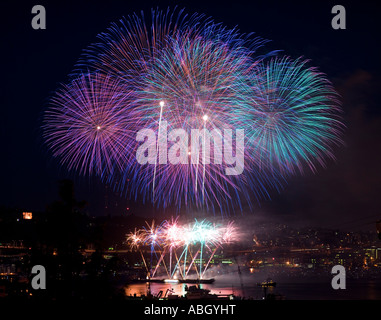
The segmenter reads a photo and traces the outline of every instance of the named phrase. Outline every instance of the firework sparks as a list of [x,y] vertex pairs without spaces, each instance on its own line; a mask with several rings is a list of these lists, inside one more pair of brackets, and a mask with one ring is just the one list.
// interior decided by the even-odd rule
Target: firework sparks
[[[259,57],[256,50],[265,44],[264,40],[239,33],[198,14],[187,16],[184,12],[152,10],[151,20],[146,24],[144,16],[133,15],[121,20],[99,36],[99,42],[90,46],[81,57],[70,83],[61,87],[51,99],[51,104],[44,117],[44,137],[48,146],[63,165],[84,175],[97,175],[131,198],[153,203],[158,207],[176,206],[178,210],[184,206],[189,209],[221,210],[224,215],[247,204],[250,208],[253,199],[269,198],[269,189],[280,190],[288,177],[307,168],[314,172],[329,159],[334,159],[334,147],[342,144],[341,138],[343,127],[340,118],[340,105],[337,94],[325,76],[314,68],[306,68],[306,61],[278,57],[268,59],[274,52]],[[210,234],[210,239],[205,238],[205,244],[218,241],[212,228],[200,222],[192,235],[197,238],[197,228]],[[153,152],[153,160],[144,165],[138,162],[139,142],[147,148],[142,154]],[[199,135],[189,144],[188,138],[180,138],[196,129]],[[234,165],[243,169],[237,174],[226,174]],[[146,139],[140,130],[153,133],[153,140]],[[167,163],[170,156],[176,159],[175,163]],[[159,233],[150,236],[160,238]]]
[[130,90],[126,84],[117,79],[100,74],[86,74],[80,76],[68,85],[63,85],[52,100],[52,107],[46,111],[44,118],[44,137],[47,144],[52,150],[54,155],[60,158],[62,163],[70,169],[76,170],[83,174],[95,174],[101,177],[106,178],[124,169],[130,158],[126,149],[126,143],[135,139],[135,133],[133,123],[129,117],[128,107],[130,94]]
[[[142,246],[150,247],[150,260],[151,270],[147,272],[154,278],[160,264],[164,264],[166,270],[169,277],[172,278],[178,267],[182,277],[185,278],[194,265],[194,261],[199,257],[199,265],[196,269],[197,274],[202,277],[208,267],[211,260],[217,250],[225,244],[231,243],[237,240],[236,229],[231,221],[226,226],[214,224],[206,220],[196,220],[192,223],[180,225],[176,218],[169,221],[165,221],[159,225],[155,225],[154,221],[150,224],[146,222],[146,227],[127,234],[127,239],[129,244],[132,249],[140,251],[145,265],[146,265],[145,259],[142,253]],[[203,258],[207,258],[207,262],[204,267]],[[176,263],[173,267],[174,258],[174,254],[176,258]],[[160,255],[156,255],[156,251],[160,251]],[[164,262],[168,260],[168,267]],[[181,255],[176,255],[179,250]],[[182,261],[182,268],[179,267]]]
[[248,142],[262,154],[261,159],[270,168],[278,168],[285,175],[292,174],[298,171],[303,172],[306,166],[315,172],[317,163],[324,167],[326,158],[334,159],[333,147],[343,144],[341,138],[343,126],[340,120],[340,105],[338,99],[338,95],[334,90],[331,84],[322,73],[313,68],[306,68],[307,61],[299,59],[295,60],[286,57],[272,59],[268,62],[259,65],[256,71],[256,76],[250,78],[251,87],[257,92],[258,101],[248,100],[252,105],[247,108],[247,120],[252,122],[247,131]]

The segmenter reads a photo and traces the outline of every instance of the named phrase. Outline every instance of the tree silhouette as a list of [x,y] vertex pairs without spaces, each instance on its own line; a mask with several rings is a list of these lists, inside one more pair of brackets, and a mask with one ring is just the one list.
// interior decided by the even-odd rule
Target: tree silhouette
[[46,267],[48,277],[50,275],[51,285],[55,287],[55,295],[59,297],[64,296],[70,296],[75,288],[83,263],[83,258],[79,250],[82,247],[87,234],[87,224],[86,217],[83,212],[86,205],[86,201],[76,201],[74,194],[74,183],[70,180],[60,180],[58,189],[59,199],[48,206],[46,212],[45,237],[43,247],[43,251],[49,256],[53,258],[49,259],[49,266]]

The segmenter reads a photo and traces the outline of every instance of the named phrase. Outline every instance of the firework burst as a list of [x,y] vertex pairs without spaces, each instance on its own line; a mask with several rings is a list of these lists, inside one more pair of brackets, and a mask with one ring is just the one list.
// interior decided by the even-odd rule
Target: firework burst
[[[240,48],[230,48],[228,44],[204,39],[200,37],[195,39],[182,37],[173,39],[150,64],[150,68],[141,78],[137,91],[137,108],[140,122],[142,127],[153,129],[158,134],[165,120],[165,131],[181,129],[189,133],[195,129],[208,131],[219,130],[218,138],[222,139],[223,129],[233,132],[238,128],[242,128],[242,117],[233,117],[231,110],[240,108],[239,104],[242,97],[237,95],[241,92],[240,88],[245,85],[245,80],[254,64],[247,51]],[[131,169],[131,173],[144,170],[144,174],[140,175],[140,179],[132,179],[133,190],[145,195],[157,203],[165,206],[171,203],[176,203],[180,206],[194,204],[198,207],[207,206],[224,208],[226,203],[233,202],[236,206],[240,198],[231,198],[231,190],[239,190],[250,201],[250,196],[246,193],[247,182],[251,181],[251,187],[260,193],[265,184],[256,182],[265,180],[264,171],[255,170],[256,175],[240,176],[226,176],[224,167],[220,161],[216,161],[216,153],[222,154],[222,147],[217,150],[214,138],[209,145],[208,163],[201,155],[186,145],[188,165],[156,164],[152,167],[142,168],[137,162]],[[256,153],[245,152],[245,162],[252,170],[256,168]],[[233,153],[239,150],[233,139]],[[171,181],[178,181],[181,183],[170,183],[169,176]],[[154,186],[162,192],[155,192]],[[193,156],[198,157],[194,162]]]
[[305,67],[308,61],[299,59],[295,60],[286,57],[282,58],[274,58],[257,66],[254,76],[250,77],[250,90],[255,92],[256,100],[249,99],[246,117],[247,123],[246,137],[252,149],[261,154],[261,161],[269,168],[278,168],[284,176],[298,172],[303,172],[306,167],[316,172],[316,165],[325,166],[326,159],[334,159],[333,147],[343,144],[341,138],[343,127],[340,117],[340,105],[337,94],[325,76],[315,68]]
[[51,100],[51,107],[46,111],[44,116],[43,135],[46,142],[53,152],[53,155],[61,159],[61,163],[65,165],[71,170],[75,170],[83,174],[96,174],[104,178],[112,175],[123,170],[131,159],[129,152],[126,148],[126,144],[131,144],[135,139],[135,126],[128,109],[130,102],[131,91],[125,83],[116,78],[98,73],[94,74],[82,74],[68,85],[63,85]]
[[[259,56],[257,51],[266,41],[228,29],[199,14],[188,16],[182,11],[168,11],[152,10],[150,20],[135,14],[112,24],[108,31],[99,35],[99,41],[86,49],[72,75],[72,81],[58,90],[51,100],[51,104],[44,117],[44,138],[54,155],[69,169],[84,175],[98,175],[104,181],[114,184],[129,197],[153,203],[158,207],[174,206],[219,211],[225,214],[238,207],[242,210],[245,203],[251,206],[253,198],[260,199],[269,197],[268,189],[280,189],[286,178],[307,168],[315,172],[318,165],[324,166],[328,159],[334,159],[333,148],[341,143],[342,125],[340,121],[340,106],[337,95],[326,77],[315,69],[306,67],[306,61],[287,58],[269,58],[274,52]],[[200,132],[195,150],[183,141],[179,148],[179,132],[190,134],[194,129]],[[154,160],[142,165],[138,160],[139,143],[146,144],[148,153],[153,150]],[[239,174],[226,174],[226,168],[233,165],[245,167]],[[155,135],[152,141],[143,136],[138,139],[138,132],[144,128]],[[161,144],[168,146],[168,153],[175,156],[177,163],[168,163],[167,149],[163,154]],[[229,162],[225,156],[227,149],[236,159]],[[240,132],[245,140],[241,146],[237,141]],[[230,140],[225,140],[225,133],[231,133]],[[208,157],[205,146],[210,147]],[[224,159],[219,158],[223,149]],[[217,142],[223,138],[223,145]],[[237,159],[242,152],[243,158]]]

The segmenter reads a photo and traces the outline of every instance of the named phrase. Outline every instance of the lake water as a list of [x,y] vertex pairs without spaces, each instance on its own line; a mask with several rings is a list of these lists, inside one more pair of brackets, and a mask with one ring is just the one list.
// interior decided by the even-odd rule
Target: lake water
[[[267,289],[267,293],[282,294],[286,300],[381,300],[381,281],[377,280],[355,280],[347,279],[346,285],[346,289],[334,290],[331,285],[330,279],[328,278],[323,281],[302,281],[302,279],[295,281],[288,280],[283,282],[273,279],[278,282],[275,288],[271,287]],[[258,300],[262,299],[264,295],[263,289],[256,285],[257,281],[243,281],[243,290],[240,283],[235,280],[233,282],[223,278],[218,279],[212,284],[201,284],[202,289],[210,289],[212,294],[228,295],[232,294]],[[151,283],[150,287],[152,294],[156,295],[162,290],[164,294],[168,288],[176,295],[183,295],[186,293],[184,284]],[[148,285],[145,283],[131,284],[124,287],[124,291],[127,296],[132,295],[143,295],[147,294]]]

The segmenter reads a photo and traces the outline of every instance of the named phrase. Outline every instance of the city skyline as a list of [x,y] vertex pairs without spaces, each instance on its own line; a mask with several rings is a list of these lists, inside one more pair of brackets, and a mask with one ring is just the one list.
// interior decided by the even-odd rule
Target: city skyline
[[[286,294],[286,299],[301,299],[296,286],[293,290],[286,285],[310,286],[303,299],[377,299],[379,292],[371,287],[378,283],[381,260],[381,247],[377,235],[373,232],[345,232],[329,229],[294,228],[283,224],[265,223],[257,223],[255,228],[246,228],[243,222],[234,225],[235,236],[226,244],[209,243],[201,257],[197,241],[189,244],[188,259],[181,248],[168,243],[169,247],[158,243],[152,247],[150,229],[158,231],[151,220],[146,221],[147,242],[141,246],[135,245],[131,236],[144,221],[139,217],[95,217],[77,221],[85,231],[75,241],[79,241],[79,268],[72,271],[73,280],[78,276],[84,280],[96,276],[110,278],[106,288],[111,288],[115,282],[123,284],[126,299],[144,299],[146,293],[141,286],[150,279],[154,296],[172,284],[172,299],[185,293],[178,288],[179,281],[187,282],[196,280],[199,266],[202,267],[206,287],[211,289],[214,294],[220,290],[220,298],[234,294],[246,299],[262,299],[263,293],[256,283],[269,278],[278,284],[277,289],[267,292],[273,294]],[[2,226],[13,230],[13,234],[1,230],[2,238],[0,245],[0,276],[1,280],[26,276],[31,264],[37,258],[38,242],[46,253],[51,252],[53,259],[63,262],[66,244],[45,232],[52,227],[57,231],[58,225],[47,215],[21,215],[17,219],[15,215],[6,216],[1,215]],[[331,270],[334,265],[345,266],[347,287],[346,292],[335,292],[330,286]],[[50,289],[55,281],[67,276],[65,263],[49,276]],[[102,242],[97,238],[88,237],[95,231],[102,229]],[[83,287],[73,286],[77,296],[86,295]],[[173,276],[167,275],[171,257],[167,248],[171,248]],[[54,267],[53,261],[44,260],[48,270]],[[10,240],[17,234],[23,234],[24,240]],[[118,298],[117,287],[114,288],[113,298]],[[31,291],[31,297],[39,297],[38,292]],[[155,226],[166,226],[162,222],[158,221]],[[368,291],[364,290],[368,282],[370,287]],[[167,227],[174,226],[173,221]],[[56,293],[49,291],[51,295]]]

